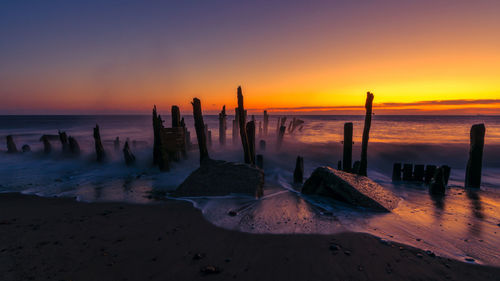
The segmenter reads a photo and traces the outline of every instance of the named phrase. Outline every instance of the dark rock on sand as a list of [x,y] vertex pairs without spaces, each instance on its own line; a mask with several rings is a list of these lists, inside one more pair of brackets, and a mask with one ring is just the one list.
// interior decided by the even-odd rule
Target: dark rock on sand
[[400,199],[389,191],[384,188],[367,177],[353,174],[333,169],[329,167],[319,167],[314,171],[310,177],[304,184],[302,191],[303,194],[313,194],[330,197],[340,201],[345,202],[357,206],[365,207],[381,211],[389,211],[395,209]]
[[247,164],[234,163],[218,160],[207,160],[202,163],[200,167],[191,174],[186,179],[177,189],[173,195],[176,196],[217,196],[228,195],[233,193],[244,194],[249,194],[258,197],[263,196],[264,174],[262,170]]

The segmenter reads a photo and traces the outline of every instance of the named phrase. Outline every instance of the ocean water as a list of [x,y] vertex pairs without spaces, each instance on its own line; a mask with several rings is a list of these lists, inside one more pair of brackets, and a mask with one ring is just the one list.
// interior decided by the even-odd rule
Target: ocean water
[[[400,242],[455,259],[473,258],[478,263],[500,266],[500,116],[380,116],[374,115],[372,123],[368,153],[368,176],[403,199],[396,210],[388,214],[376,213],[322,198],[301,195],[292,183],[295,158],[299,155],[304,157],[306,179],[318,166],[337,167],[337,161],[342,159],[343,124],[351,121],[354,125],[353,161],[359,159],[364,116],[295,116],[305,121],[303,129],[292,134],[286,134],[282,149],[276,149],[276,131],[278,116],[271,116],[268,137],[256,135],[267,142],[267,150],[256,152],[264,155],[264,169],[266,178],[265,195],[259,199],[237,194],[222,197],[180,198],[191,202],[202,211],[206,219],[220,227],[252,233],[314,233],[329,234],[347,231],[366,232],[380,237],[383,243]],[[170,172],[162,173],[152,166],[152,133],[151,116],[0,116],[0,192],[19,192],[44,196],[69,196],[81,201],[117,201],[145,204],[153,202],[178,186],[199,164],[197,147],[188,152],[188,159],[173,164]],[[420,164],[449,165],[452,169],[447,195],[441,199],[430,196],[426,186],[412,183],[392,184],[391,179],[393,162]],[[486,127],[482,185],[480,190],[467,190],[463,188],[465,169],[468,156],[470,126],[478,123],[484,123]],[[233,143],[231,129],[232,116],[228,116],[227,145],[221,147],[218,142],[218,116],[203,116],[212,134],[212,145],[209,149],[211,158],[242,162],[243,155],[239,138]],[[59,142],[53,141],[53,152],[48,155],[42,154],[43,146],[39,139],[42,134],[56,134],[59,129],[78,139],[83,154],[78,158],[63,156]],[[115,151],[113,141],[118,135],[122,141],[128,138],[138,161],[134,167],[125,166],[121,150]],[[99,124],[103,142],[108,157],[106,163],[96,163],[92,136],[94,124]],[[18,148],[25,144],[31,145],[32,153],[6,154],[5,135],[13,135]],[[192,142],[196,141],[192,116],[186,115],[186,123],[192,135]],[[165,112],[166,126],[170,123],[169,112]],[[237,216],[228,216],[229,211],[237,211]],[[263,116],[255,116],[260,122]]]

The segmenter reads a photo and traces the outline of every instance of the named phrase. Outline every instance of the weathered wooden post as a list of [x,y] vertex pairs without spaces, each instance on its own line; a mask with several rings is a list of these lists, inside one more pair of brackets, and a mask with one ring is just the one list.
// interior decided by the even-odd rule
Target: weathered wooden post
[[226,112],[225,105],[224,105],[221,112],[219,114],[219,142],[222,146],[226,144],[226,116],[227,118]]
[[437,168],[433,177],[432,180],[431,184],[429,188],[430,193],[436,195],[444,195],[446,190],[446,188],[444,176],[444,172],[442,167],[438,167],[440,168]]
[[413,165],[411,164],[404,164],[403,167],[403,181],[412,181],[413,179]]
[[181,127],[181,123],[180,110],[178,106],[174,105],[171,108],[172,125],[172,129],[173,128]]
[[71,136],[70,135],[68,139],[69,145],[69,150],[71,154],[75,155],[79,155],[81,150],[80,149],[79,145],[75,138]]
[[268,126],[269,120],[269,116],[267,112],[267,110],[264,110],[263,127],[263,132],[265,137],[267,137],[268,133]]
[[367,92],[367,96],[365,106],[366,110],[365,121],[362,140],[362,144],[361,157],[359,173],[360,175],[367,176],[367,150],[369,137],[369,133],[371,125],[372,111],[372,105],[374,97],[373,93]]
[[252,164],[252,160],[248,139],[246,127],[246,120],[242,90],[240,85],[237,90],[238,108],[238,115],[239,113],[238,119],[239,123],[240,135],[244,152],[244,159],[245,163],[250,164]]
[[296,166],[294,172],[294,183],[302,183],[303,181],[304,165],[303,161],[303,157],[299,156],[297,156],[296,162]]
[[133,165],[136,159],[133,153],[131,151],[128,142],[125,142],[125,144],[123,150],[124,157],[126,165],[128,166]]
[[425,165],[421,165],[418,164],[414,165],[413,180],[419,182],[424,182],[425,170]]
[[246,124],[246,130],[248,141],[248,145],[249,147],[251,164],[255,165],[255,121],[251,121]]
[[440,167],[443,169],[443,170],[445,185],[448,185],[449,178],[451,173],[451,169],[448,165],[444,165]]
[[105,151],[102,144],[100,136],[99,126],[96,123],[96,127],[94,129],[94,133],[93,135],[95,143],[96,159],[99,162],[103,162],[105,158]]
[[198,98],[194,98],[192,103],[193,109],[193,113],[195,124],[196,133],[199,147],[200,157],[200,163],[201,165],[204,161],[209,159],[209,156],[207,146],[207,142],[205,132],[205,128],[206,128],[204,123],[202,114],[201,103],[199,99]]
[[64,153],[68,153],[69,151],[69,144],[67,134],[63,131],[59,131],[58,133],[62,148],[62,152]]
[[467,163],[465,181],[465,187],[476,188],[480,188],[481,183],[482,163],[484,143],[485,132],[485,128],[484,124],[476,124],[471,127],[470,134],[470,145],[469,158]]
[[266,141],[264,140],[260,140],[259,143],[259,147],[261,151],[265,151],[266,149]]
[[278,149],[281,148],[283,141],[286,130],[286,126],[280,126],[277,139],[277,147]]
[[401,180],[401,173],[402,169],[401,167],[401,163],[394,163],[393,167],[392,180],[394,182],[402,181]]
[[347,172],[351,172],[352,156],[353,134],[353,123],[349,122],[344,124],[344,131],[343,152],[343,170]]
[[14,141],[12,135],[8,135],[7,137],[6,135],[7,152],[10,153],[17,153],[18,151],[18,150]]
[[258,154],[257,156],[256,154],[256,166],[261,169],[263,169],[263,156],[262,154]]
[[434,165],[427,165],[426,168],[425,172],[425,176],[424,180],[425,184],[430,184],[433,177],[436,171],[436,168],[438,168]]
[[47,135],[43,135],[40,140],[43,142],[44,148],[44,153],[47,154],[51,153],[52,147],[51,149],[51,145],[49,139]]

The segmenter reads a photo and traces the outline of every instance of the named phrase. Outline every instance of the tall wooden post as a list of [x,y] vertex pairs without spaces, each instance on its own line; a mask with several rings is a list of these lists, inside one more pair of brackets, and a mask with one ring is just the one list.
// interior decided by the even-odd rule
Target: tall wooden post
[[353,134],[353,123],[349,122],[344,124],[344,131],[343,152],[343,170],[347,172],[351,171],[352,160],[352,156]]
[[178,106],[174,105],[171,108],[172,124],[172,128],[181,127],[181,123],[180,110]]
[[302,183],[303,181],[304,165],[303,161],[303,157],[299,156],[298,156],[296,160],[296,166],[294,172],[294,183]]
[[6,136],[7,149],[8,153],[17,153],[18,151],[18,150],[14,141],[12,135],[7,135],[9,136]]
[[219,141],[220,145],[225,145],[226,143],[226,112],[225,105],[224,105],[221,112],[219,114]]
[[105,152],[101,141],[99,127],[96,123],[96,127],[94,129],[94,135],[93,133],[95,143],[96,159],[99,162],[103,162],[105,158]]
[[252,163],[252,159],[248,140],[246,128],[246,120],[243,97],[242,92],[241,86],[239,86],[237,90],[238,106],[238,115],[239,113],[238,119],[239,123],[240,135],[244,152],[244,159],[245,163],[250,164]]
[[204,161],[209,159],[208,151],[207,146],[207,141],[205,133],[205,128],[206,128],[204,123],[202,114],[201,103],[199,99],[198,98],[194,98],[192,103],[193,109],[193,117],[194,115],[195,126],[197,137],[199,147],[200,157],[200,163],[203,163]]
[[484,143],[485,131],[486,130],[484,124],[476,124],[471,127],[470,134],[470,145],[469,158],[467,163],[465,181],[465,187],[480,188],[481,183],[482,163]]
[[246,130],[248,141],[248,145],[250,154],[250,158],[251,164],[255,165],[255,121],[251,121],[246,124]]
[[263,125],[263,133],[266,138],[268,134],[268,132],[269,116],[266,109],[265,111],[264,109]]
[[372,111],[372,105],[374,97],[373,93],[367,92],[367,96],[365,105],[366,111],[364,128],[362,142],[361,160],[359,172],[360,175],[367,176],[367,150],[369,137],[369,133],[371,125]]

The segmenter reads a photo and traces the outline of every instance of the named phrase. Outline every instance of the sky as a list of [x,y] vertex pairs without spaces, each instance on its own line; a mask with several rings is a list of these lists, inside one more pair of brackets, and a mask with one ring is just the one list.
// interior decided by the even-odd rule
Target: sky
[[268,109],[271,113],[362,114],[367,91],[375,93],[374,110],[377,114],[500,114],[500,1],[421,0],[375,1],[352,0],[348,1],[275,1],[271,0],[235,1],[188,0],[176,1],[56,1],[0,0],[0,114],[103,114],[150,113],[153,104],[167,111],[174,103],[184,111],[192,111],[190,101],[195,97],[200,98],[205,112],[216,113],[224,105],[233,109],[236,105],[236,88],[242,85],[246,107],[253,111]]

